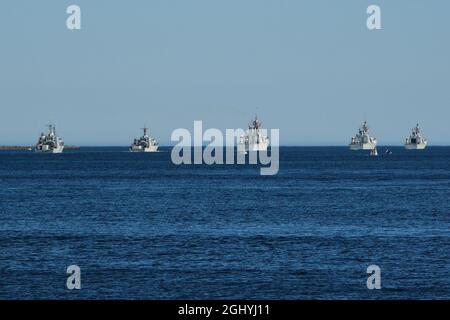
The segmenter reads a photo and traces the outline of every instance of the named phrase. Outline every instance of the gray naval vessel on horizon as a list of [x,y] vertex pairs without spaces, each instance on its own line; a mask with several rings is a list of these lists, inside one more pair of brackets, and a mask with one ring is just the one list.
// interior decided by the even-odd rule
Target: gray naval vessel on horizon
[[370,136],[369,130],[369,126],[367,125],[367,121],[364,121],[357,134],[351,138],[351,142],[349,146],[351,150],[376,150],[377,140],[375,137]]
[[250,123],[247,130],[246,130],[244,135],[240,136],[239,139],[237,148],[238,152],[243,153],[251,152],[264,151],[268,148],[270,141],[266,134],[266,130],[262,129],[262,123],[256,114],[255,117]]
[[147,134],[148,128],[144,126],[144,128],[142,128],[143,132],[143,136],[142,136],[138,139],[134,139],[134,140],[130,148],[130,152],[155,152],[158,150],[159,144],[155,138],[153,138]]
[[418,123],[417,123],[415,128],[413,128],[411,133],[409,137],[406,140],[405,144],[405,148],[409,150],[421,150],[425,149],[428,143],[427,139],[422,135],[420,128]]
[[50,124],[48,126],[49,130],[47,134],[43,133],[42,132],[35,146],[35,152],[42,153],[62,153],[64,149],[64,143],[63,139],[56,134],[56,129],[54,125]]

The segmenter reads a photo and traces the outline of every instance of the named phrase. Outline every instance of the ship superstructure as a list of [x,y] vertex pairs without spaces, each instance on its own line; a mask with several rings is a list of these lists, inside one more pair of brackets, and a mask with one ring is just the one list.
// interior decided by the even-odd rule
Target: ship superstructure
[[159,144],[156,139],[155,139],[148,135],[148,129],[149,128],[146,127],[142,128],[143,132],[143,136],[142,136],[138,139],[134,139],[134,140],[130,148],[131,153],[132,152],[156,152],[159,146]]
[[377,139],[374,137],[370,136],[369,132],[369,128],[366,121],[364,121],[358,132],[355,136],[352,137],[351,142],[349,146],[351,150],[372,150],[376,148],[377,143]]
[[266,134],[262,128],[262,122],[258,118],[256,114],[254,120],[249,124],[248,128],[245,133],[245,134],[239,137],[238,146],[238,152],[260,151],[264,151],[268,149],[269,143],[269,139]]

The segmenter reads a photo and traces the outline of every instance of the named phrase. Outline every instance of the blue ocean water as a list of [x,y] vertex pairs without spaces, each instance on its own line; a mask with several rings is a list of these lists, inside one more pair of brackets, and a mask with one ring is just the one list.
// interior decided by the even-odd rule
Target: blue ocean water
[[[58,155],[35,154],[31,152],[0,152],[0,299],[224,299],[450,299],[450,147],[432,147],[420,152],[394,148],[391,156],[370,157],[366,152],[352,152],[342,147],[285,147],[280,150],[280,172],[274,176],[260,176],[258,166],[226,165],[173,165],[170,160],[170,148],[162,148],[162,152],[147,154],[128,153],[125,148],[84,148]],[[74,264],[80,266],[82,289],[70,291],[66,289],[66,267]],[[366,268],[374,263],[381,268],[382,290],[368,290]]]

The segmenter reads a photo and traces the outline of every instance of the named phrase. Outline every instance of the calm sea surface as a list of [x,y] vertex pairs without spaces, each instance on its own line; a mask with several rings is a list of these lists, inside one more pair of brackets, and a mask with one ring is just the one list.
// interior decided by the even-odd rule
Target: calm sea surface
[[[35,154],[31,152],[0,152],[0,299],[42,299],[51,298],[74,299],[118,298],[131,299],[346,299],[402,299],[407,298],[450,299],[450,148],[436,147],[417,152],[394,148],[391,156],[370,157],[366,152],[352,152],[345,148],[286,148],[280,150],[280,174],[273,176],[260,176],[258,166],[226,165],[192,165],[176,166],[171,163],[169,147],[152,154],[134,154],[126,152],[126,148],[84,148],[59,155]],[[66,267],[74,264],[80,266],[82,290],[66,290]],[[372,264],[381,266],[382,290],[368,290],[366,268]]]

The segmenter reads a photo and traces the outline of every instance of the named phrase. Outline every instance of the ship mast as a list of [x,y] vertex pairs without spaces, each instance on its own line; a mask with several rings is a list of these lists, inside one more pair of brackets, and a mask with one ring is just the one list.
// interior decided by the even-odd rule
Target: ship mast
[[47,126],[49,129],[49,133],[50,135],[54,135],[55,133],[55,128],[52,124],[48,124]]
[[255,118],[252,123],[252,128],[255,129],[260,129],[261,127],[261,123],[258,118],[257,114],[255,114]]
[[143,128],[140,128],[143,130],[144,134],[144,136],[147,136],[147,131],[148,129],[145,124]]

